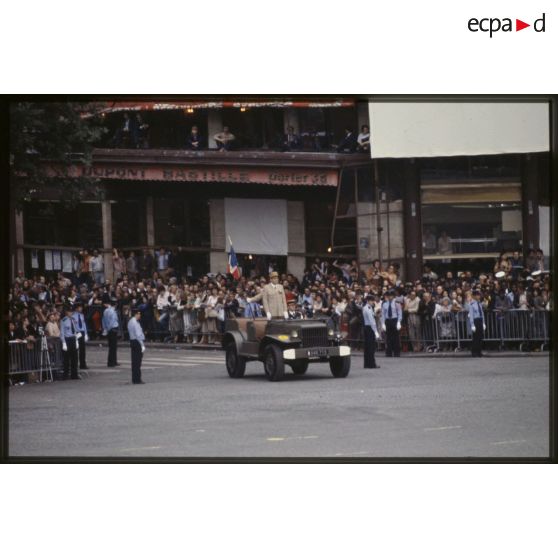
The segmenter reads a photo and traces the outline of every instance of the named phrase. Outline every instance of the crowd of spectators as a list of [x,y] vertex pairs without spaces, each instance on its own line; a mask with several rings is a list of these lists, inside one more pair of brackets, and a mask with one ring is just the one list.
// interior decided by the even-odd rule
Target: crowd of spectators
[[[294,126],[288,125],[283,133],[278,134],[271,138],[267,146],[268,149],[284,151],[301,151],[305,150],[318,151],[336,151],[340,153],[370,152],[370,128],[365,124],[360,127],[360,133],[356,134],[351,127],[347,127],[339,138],[324,131],[310,130],[295,132]],[[131,114],[124,111],[122,118],[108,143],[111,148],[135,148],[148,149],[152,147],[150,126],[143,118],[140,112]],[[245,142],[239,133],[235,134],[227,125],[221,131],[212,135],[217,150],[223,152],[246,147]],[[201,151],[209,149],[209,139],[202,134],[198,125],[193,125],[181,144],[183,148],[193,151]]]
[[[90,340],[101,337],[103,304],[115,298],[123,337],[132,308],[139,306],[142,310],[141,324],[149,340],[210,344],[218,343],[226,317],[263,317],[264,313],[257,297],[269,278],[252,274],[237,281],[227,274],[207,274],[197,278],[182,273],[183,266],[174,266],[178,255],[161,247],[153,253],[147,250],[141,253],[113,251],[113,275],[105,276],[102,253],[84,250],[75,255],[74,273],[58,273],[52,276],[37,275],[27,279],[21,271],[11,286],[9,296],[9,340],[33,344],[41,331],[48,337],[57,337],[64,304],[83,303]],[[356,261],[315,260],[299,279],[290,273],[280,273],[280,280],[285,290],[290,316],[302,318],[326,318],[344,330],[353,344],[359,345],[362,337],[362,308],[367,295],[373,295],[376,314],[380,316],[380,306],[386,292],[392,289],[403,310],[410,343],[409,350],[419,351],[425,349],[421,333],[426,322],[439,315],[466,311],[474,289],[481,291],[483,305],[487,311],[502,312],[510,310],[551,310],[550,277],[541,251],[531,251],[525,260],[516,252],[510,255],[503,253],[490,271],[476,275],[468,271],[455,274],[449,271],[439,275],[426,265],[422,278],[414,282],[402,282],[397,262],[384,266],[377,260],[365,269],[360,269]]]

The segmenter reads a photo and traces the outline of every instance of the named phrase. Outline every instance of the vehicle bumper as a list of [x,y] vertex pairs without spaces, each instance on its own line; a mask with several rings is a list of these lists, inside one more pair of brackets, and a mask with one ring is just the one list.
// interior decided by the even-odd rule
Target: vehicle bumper
[[323,347],[301,348],[295,348],[287,349],[283,351],[283,358],[288,361],[291,360],[305,359],[312,360],[326,360],[331,357],[350,356],[351,352],[350,347],[342,345],[344,346]]

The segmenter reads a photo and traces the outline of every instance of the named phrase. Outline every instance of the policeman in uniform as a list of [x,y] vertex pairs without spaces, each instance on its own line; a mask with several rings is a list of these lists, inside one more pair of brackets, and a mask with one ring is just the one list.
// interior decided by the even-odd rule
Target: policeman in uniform
[[62,343],[63,357],[63,380],[71,379],[76,380],[82,379],[78,376],[78,358],[79,336],[81,335],[78,330],[75,322],[72,316],[72,307],[67,304],[64,308],[65,317],[61,320],[60,329],[60,338]]
[[85,319],[83,312],[83,305],[81,302],[77,302],[74,306],[74,312],[72,316],[73,319],[78,331],[82,336],[79,343],[79,368],[85,370],[89,369],[86,363],[86,347],[85,343],[89,340],[87,330]]
[[472,357],[482,357],[482,348],[483,334],[486,329],[486,325],[484,313],[480,299],[480,291],[477,290],[473,292],[473,299],[470,303],[469,308],[469,321],[472,333]]
[[128,322],[128,329],[131,351],[132,383],[135,384],[144,384],[141,378],[141,366],[143,354],[145,350],[145,346],[144,342],[145,338],[143,330],[140,323],[141,315],[141,310],[139,306],[134,309],[133,317]]
[[112,367],[119,366],[117,359],[117,342],[119,323],[117,314],[114,306],[116,303],[116,299],[110,299],[104,303],[105,308],[102,319],[103,336],[107,336],[108,342],[108,359],[107,366]]
[[401,305],[395,302],[393,289],[386,292],[387,300],[383,302],[381,309],[381,320],[383,332],[386,332],[386,357],[400,357],[400,347],[399,330],[401,329],[402,313]]
[[362,310],[364,322],[364,368],[380,368],[376,363],[375,359],[376,343],[376,339],[380,339],[380,335],[378,331],[372,303],[375,298],[371,295],[366,296],[366,303]]

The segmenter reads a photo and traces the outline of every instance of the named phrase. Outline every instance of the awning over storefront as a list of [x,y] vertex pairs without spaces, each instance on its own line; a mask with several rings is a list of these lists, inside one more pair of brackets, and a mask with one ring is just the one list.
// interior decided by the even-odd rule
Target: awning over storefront
[[48,171],[52,177],[61,176],[77,177],[82,176],[107,180],[182,182],[207,183],[235,183],[314,187],[318,186],[338,187],[342,169],[369,167],[372,163],[367,154],[307,153],[290,153],[254,151],[222,153],[214,151],[195,152],[176,150],[144,150],[98,149],[94,151],[92,164],[88,166],[77,164],[65,168],[53,163],[48,165]]
[[164,110],[212,109],[235,108],[241,109],[264,108],[342,108],[355,106],[355,101],[351,100],[298,100],[294,101],[284,100],[211,101],[183,100],[153,101],[131,100],[129,101],[119,101],[100,103],[96,103],[97,107],[91,112],[84,114],[84,116],[91,116],[95,114],[107,114],[117,112],[159,111]]

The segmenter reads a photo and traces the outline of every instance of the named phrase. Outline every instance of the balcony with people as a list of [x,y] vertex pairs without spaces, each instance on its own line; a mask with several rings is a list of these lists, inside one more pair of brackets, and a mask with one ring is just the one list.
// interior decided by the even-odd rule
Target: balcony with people
[[100,114],[106,132],[96,148],[94,155],[98,157],[123,157],[132,160],[154,157],[218,160],[222,157],[237,159],[246,157],[256,160],[341,160],[348,156],[356,160],[369,161],[371,143],[369,125],[359,120],[359,112],[355,104],[351,102],[342,107],[332,103],[324,107],[305,106],[298,108],[279,106],[246,106],[215,108],[177,108],[169,104],[156,108],[139,103],[108,110]]

